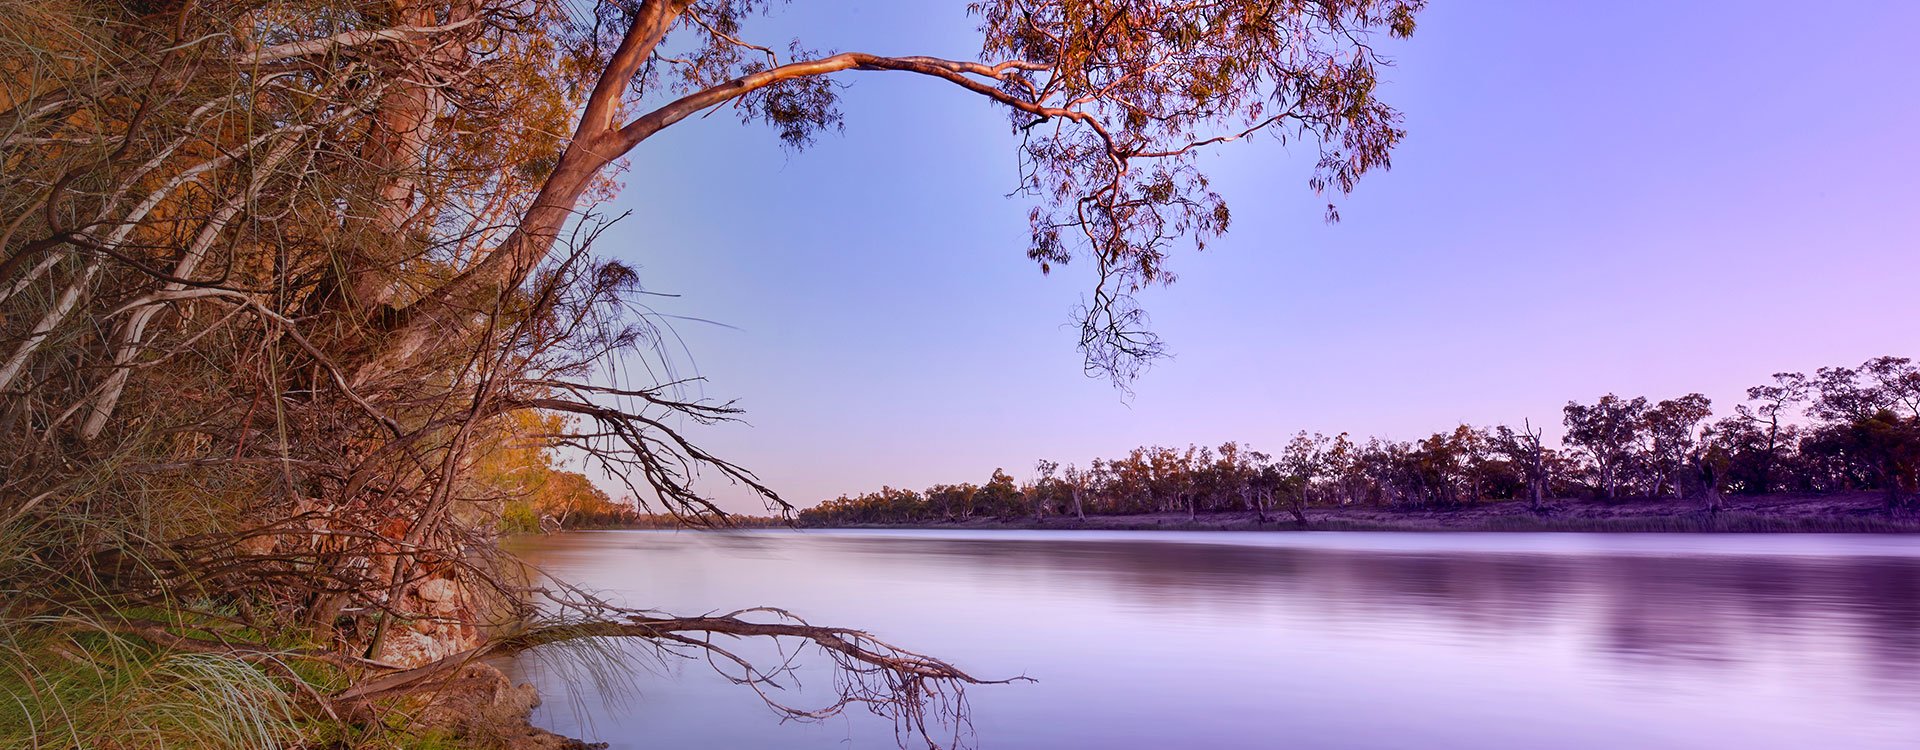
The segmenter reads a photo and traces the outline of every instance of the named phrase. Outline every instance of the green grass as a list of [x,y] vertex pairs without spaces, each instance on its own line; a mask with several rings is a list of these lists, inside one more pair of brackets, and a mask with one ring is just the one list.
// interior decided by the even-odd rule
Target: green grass
[[258,667],[228,655],[164,651],[138,640],[97,631],[24,637],[11,633],[0,637],[0,661],[6,665],[0,676],[0,747],[57,750],[89,748],[201,748],[241,750],[289,747],[300,737],[294,696]]
[[[443,729],[413,729],[405,726],[405,712],[387,712],[374,724],[348,724],[312,710],[300,699],[307,689],[323,694],[343,686],[344,675],[331,667],[293,658],[279,662],[289,669],[275,670],[228,655],[166,650],[134,637],[116,634],[75,622],[41,622],[32,630],[17,621],[0,622],[0,750],[277,750],[295,748],[319,750],[456,750],[492,747],[486,738],[462,739]],[[288,671],[305,685],[294,684]],[[174,629],[185,635],[193,628]]]

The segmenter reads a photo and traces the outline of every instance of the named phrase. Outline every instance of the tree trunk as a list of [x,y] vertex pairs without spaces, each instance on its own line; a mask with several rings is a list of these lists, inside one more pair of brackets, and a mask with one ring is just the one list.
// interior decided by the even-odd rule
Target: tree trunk
[[404,371],[418,357],[455,332],[467,330],[474,311],[492,309],[500,295],[523,282],[552,249],[575,210],[575,206],[608,164],[620,157],[650,133],[624,134],[618,121],[622,96],[690,0],[656,0],[643,3],[593,91],[573,136],[527,210],[496,249],[464,271],[395,315],[398,326],[373,355],[354,369],[352,381],[356,387]]
[[1898,469],[1890,458],[1881,467],[1882,478],[1885,489],[1885,502],[1887,514],[1892,515],[1905,509],[1908,504],[1901,491],[1901,484]]

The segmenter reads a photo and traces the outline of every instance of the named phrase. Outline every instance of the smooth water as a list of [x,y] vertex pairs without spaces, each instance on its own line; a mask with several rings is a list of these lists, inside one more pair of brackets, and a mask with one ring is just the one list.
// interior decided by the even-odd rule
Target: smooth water
[[[860,627],[902,646],[943,657],[981,677],[1032,676],[1039,682],[969,689],[974,743],[983,748],[1609,748],[1920,748],[1920,539],[1889,536],[1130,532],[771,531],[731,533],[614,531],[570,533],[520,542],[521,555],[550,573],[630,605],[690,614],[776,604],[818,623]],[[859,711],[818,724],[783,724],[751,692],[715,676],[704,662],[658,661],[637,650],[632,685],[603,690],[554,657],[521,657],[514,671],[548,696],[535,721],[556,731],[625,748],[895,748],[893,724]],[[807,672],[800,697],[820,701],[832,686],[827,672]]]

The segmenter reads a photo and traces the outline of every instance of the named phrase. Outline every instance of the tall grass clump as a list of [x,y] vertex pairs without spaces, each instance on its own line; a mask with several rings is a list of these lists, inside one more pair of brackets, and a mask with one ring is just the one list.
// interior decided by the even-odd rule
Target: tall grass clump
[[125,748],[245,750],[286,748],[298,744],[300,727],[293,697],[258,667],[232,655],[162,651],[140,641],[98,631],[21,639],[10,626],[0,645],[0,660],[7,664],[0,676],[0,747],[45,750],[119,749]]

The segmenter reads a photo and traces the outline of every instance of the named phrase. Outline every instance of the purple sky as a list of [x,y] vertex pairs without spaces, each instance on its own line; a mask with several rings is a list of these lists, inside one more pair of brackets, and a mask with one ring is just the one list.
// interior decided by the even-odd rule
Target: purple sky
[[[1404,112],[1409,135],[1389,172],[1372,174],[1341,205],[1342,223],[1327,226],[1306,181],[1311,153],[1266,142],[1221,147],[1205,163],[1235,211],[1233,230],[1203,253],[1175,257],[1180,283],[1145,297],[1156,328],[1175,354],[1143,376],[1132,399],[1082,374],[1068,312],[1088,286],[1090,270],[1073,265],[1044,278],[1024,256],[1028,202],[1005,196],[1015,184],[1014,148],[1001,111],[948,85],[895,74],[842,74],[845,130],[796,155],[783,152],[770,130],[739,126],[729,112],[684,122],[634,151],[624,191],[606,212],[632,212],[603,238],[600,251],[638,266],[660,312],[725,323],[675,322],[684,367],[708,378],[706,397],[739,400],[751,424],[691,429],[710,449],[750,467],[799,506],[870,488],[984,480],[996,466],[1026,478],[1036,457],[1083,463],[1143,444],[1243,442],[1274,451],[1297,429],[1414,439],[1456,425],[1532,422],[1557,429],[1562,404],[1608,392],[1663,398],[1700,390],[1725,414],[1748,386],[1776,371],[1855,363],[1879,354],[1920,355],[1920,187],[1920,43],[1920,3],[1902,1],[1630,3],[1575,0],[1547,3],[1434,2],[1412,40],[1383,45],[1396,59],[1383,96]],[[885,1],[794,4],[763,23],[762,41],[799,37],[814,48],[973,58],[979,43],[963,4]],[[744,493],[713,487],[733,510],[757,510]]]

